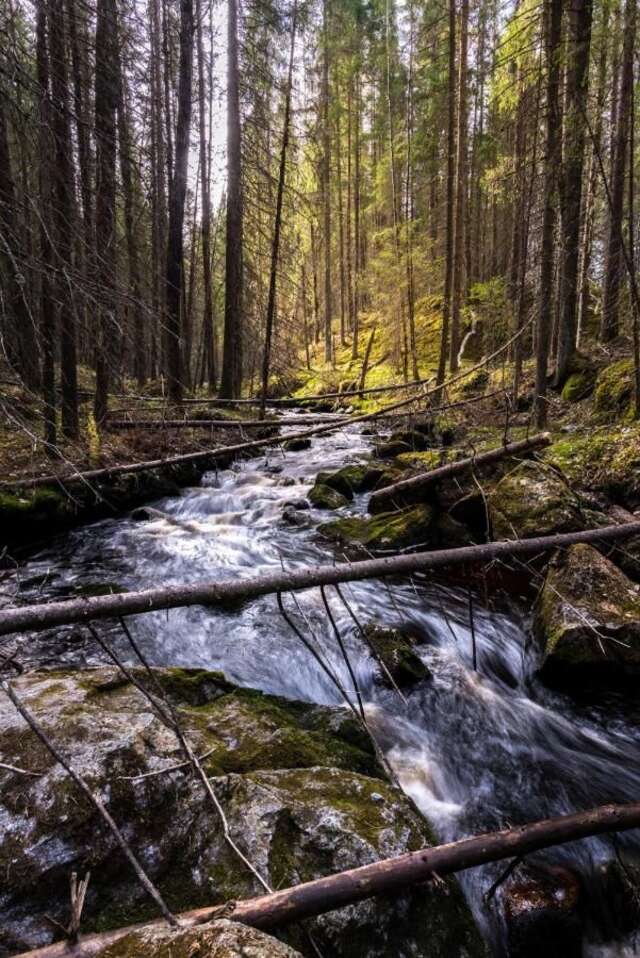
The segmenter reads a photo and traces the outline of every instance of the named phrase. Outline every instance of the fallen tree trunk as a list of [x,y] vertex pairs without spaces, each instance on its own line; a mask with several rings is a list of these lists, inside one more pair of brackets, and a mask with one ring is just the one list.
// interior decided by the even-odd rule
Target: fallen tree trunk
[[184,606],[203,605],[215,606],[251,600],[267,594],[294,591],[352,581],[415,573],[447,566],[482,563],[512,556],[532,555],[578,543],[610,542],[640,533],[640,521],[543,537],[493,542],[486,544],[334,564],[319,565],[296,570],[269,573],[245,579],[216,580],[190,585],[175,585],[133,592],[90,597],[0,610],[0,635],[21,631],[43,629],[101,618],[112,618]]
[[477,468],[481,468],[507,457],[521,454],[550,445],[551,439],[549,433],[542,433],[526,439],[506,444],[483,453],[453,462],[393,484],[373,493],[369,499],[369,513],[378,513],[413,500],[428,486]]
[[[284,889],[252,899],[230,903],[224,910],[227,918],[267,931],[331,911],[380,894],[397,893],[414,884],[508,858],[517,858],[547,848],[609,832],[626,831],[640,826],[640,802],[626,805],[612,804],[464,839],[439,846],[425,848]],[[142,925],[137,925],[85,937],[74,945],[61,942],[25,953],[17,958],[89,958]],[[177,916],[182,928],[205,923],[220,916],[224,908],[204,907]],[[162,927],[157,920],[148,925]]]
[[[139,472],[152,468],[161,468],[184,462],[221,458],[228,454],[233,454],[283,442],[280,436],[245,443],[155,460],[81,472],[69,475],[54,474],[26,480],[11,480],[0,482],[0,488],[31,488],[76,480],[87,482],[97,479],[109,478],[115,475]],[[371,420],[420,400],[428,399],[433,394],[440,394],[444,388],[450,386],[467,377],[489,363],[508,348],[531,324],[531,319],[504,344],[479,363],[433,388],[386,406],[376,411],[348,418],[336,423],[316,427],[294,435],[288,435],[286,439],[305,438],[327,433],[347,425]],[[411,383],[415,387],[421,383]],[[377,387],[384,390],[389,387]]]
[[174,419],[108,420],[107,425],[108,430],[150,429],[175,428],[198,429],[202,428],[211,429],[268,429],[274,427],[290,427],[332,423],[336,424],[347,421],[349,417],[323,416],[318,416],[300,420],[295,419],[269,420],[239,420],[217,419]]

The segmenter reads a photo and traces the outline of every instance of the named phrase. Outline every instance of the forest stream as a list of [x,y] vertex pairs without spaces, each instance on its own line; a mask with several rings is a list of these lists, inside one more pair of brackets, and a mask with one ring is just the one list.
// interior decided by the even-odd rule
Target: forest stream
[[[429,676],[406,693],[406,702],[376,681],[377,667],[343,603],[333,589],[327,591],[333,615],[348,649],[371,726],[400,782],[443,841],[615,801],[634,802],[640,793],[640,725],[626,709],[584,707],[542,685],[534,676],[535,665],[528,620],[516,598],[495,610],[476,595],[473,608],[477,669],[473,668],[473,643],[467,592],[415,575],[411,581],[359,582],[342,589],[359,621],[409,629],[421,639],[417,647]],[[159,511],[142,522],[131,517],[102,521],[74,530],[19,566],[3,584],[5,596],[18,589],[22,601],[42,601],[112,589],[141,589],[160,584],[234,577],[331,561],[336,551],[315,529],[328,514],[301,503],[319,471],[364,459],[370,451],[370,439],[354,426],[336,434],[314,439],[311,449],[298,452],[275,451],[203,477],[200,485],[152,504]],[[129,627],[152,664],[222,670],[230,681],[296,700],[335,705],[344,703],[279,612],[275,596],[266,596],[232,612],[195,606],[129,618]],[[602,944],[602,929],[612,926],[599,878],[602,864],[616,854],[607,835],[550,850],[537,858],[580,874],[593,923],[584,953],[608,958],[637,955],[640,945],[613,930],[614,943]],[[21,660],[28,668],[82,667],[102,662],[88,634],[69,627],[22,637]],[[352,685],[317,589],[285,600],[288,612],[315,637],[346,688]],[[499,862],[458,876],[482,931],[500,954],[504,933],[484,895],[505,867]],[[341,512],[362,513],[367,495],[358,495]],[[282,518],[286,506],[296,507],[297,524]],[[640,840],[621,834],[619,847]],[[124,641],[113,625],[114,642]]]

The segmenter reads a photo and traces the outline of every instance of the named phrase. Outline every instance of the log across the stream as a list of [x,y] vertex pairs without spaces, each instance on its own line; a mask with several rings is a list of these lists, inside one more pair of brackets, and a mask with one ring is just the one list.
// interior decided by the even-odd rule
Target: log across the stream
[[215,580],[192,585],[174,585],[133,592],[91,597],[5,609],[0,612],[0,636],[21,631],[46,629],[54,626],[86,622],[100,618],[110,618],[194,605],[222,606],[251,600],[264,595],[376,578],[422,572],[448,566],[483,563],[502,558],[532,555],[579,543],[608,543],[640,534],[640,521],[636,521],[550,536],[492,542],[486,544],[334,564],[318,565],[306,568],[264,574],[243,579]]
[[[640,802],[626,805],[612,804],[464,839],[438,846],[423,849],[328,876],[248,900],[227,903],[225,907],[204,907],[178,915],[181,928],[203,924],[221,915],[262,930],[273,930],[381,894],[396,893],[416,883],[508,858],[518,858],[536,851],[604,833],[629,830],[640,826]],[[130,932],[144,926],[137,925],[85,937],[76,944],[61,942],[25,953],[17,958],[89,958]],[[148,925],[160,927],[159,921]]]
[[504,458],[530,452],[551,445],[550,433],[542,433],[532,437],[500,446],[483,453],[453,462],[387,486],[371,495],[368,508],[371,513],[379,513],[406,503],[418,498],[426,487],[474,469],[492,464]]

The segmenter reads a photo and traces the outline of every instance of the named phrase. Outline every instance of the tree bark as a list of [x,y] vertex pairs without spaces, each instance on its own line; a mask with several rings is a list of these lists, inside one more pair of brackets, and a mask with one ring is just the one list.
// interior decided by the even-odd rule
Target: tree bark
[[466,205],[467,183],[467,61],[469,4],[468,0],[462,0],[461,7],[458,114],[457,127],[456,195],[455,232],[451,325],[450,368],[453,373],[459,368],[458,356],[461,342],[461,308],[463,303],[466,280]]
[[592,18],[592,0],[572,0],[567,12],[569,28],[566,100],[564,115],[564,163],[560,183],[562,246],[560,255],[562,260],[559,334],[555,380],[557,386],[562,386],[571,371],[577,343],[578,283],[579,272],[580,222],[582,203],[582,188],[585,146],[586,114],[588,107],[588,89]]
[[535,415],[537,427],[543,428],[548,420],[547,393],[548,358],[552,323],[554,295],[554,241],[556,221],[556,180],[560,141],[560,125],[559,121],[561,29],[562,17],[562,0],[544,0],[544,28],[547,70],[546,93],[546,127],[543,210],[541,238],[539,304],[538,310],[535,398]]
[[624,272],[622,244],[623,236],[622,228],[625,186],[625,177],[633,83],[633,67],[636,26],[636,0],[627,0],[625,8],[621,73],[611,179],[611,205],[605,265],[605,273],[600,337],[603,342],[609,342],[617,336],[619,331],[619,305],[620,287]]
[[455,110],[456,96],[456,0],[449,0],[448,7],[449,14],[448,41],[448,121],[447,144],[447,188],[446,211],[445,269],[440,352],[437,379],[439,384],[444,382],[449,344],[455,244],[455,177],[456,155],[456,114]]
[[486,563],[498,559],[531,555],[580,543],[604,544],[640,534],[640,521],[543,537],[493,542],[482,545],[398,555],[392,557],[314,566],[291,571],[268,573],[245,579],[216,580],[190,585],[175,585],[133,592],[30,605],[0,611],[0,636],[23,631],[36,631],[56,626],[197,605],[224,606],[230,603],[250,601],[265,595],[358,581],[404,575],[455,566]]
[[173,177],[170,194],[167,256],[166,289],[167,314],[166,319],[167,340],[166,347],[168,390],[171,401],[180,402],[183,393],[182,336],[181,307],[185,299],[183,259],[183,238],[190,128],[191,124],[194,27],[193,0],[181,0],[179,80],[178,93],[178,109]]
[[[204,51],[202,29],[202,0],[197,0],[197,37],[198,71],[199,133],[199,148],[202,206],[201,232],[204,296],[203,320],[204,367],[210,395],[217,388],[217,373],[216,364],[212,277],[211,234],[211,208],[210,185],[211,161],[211,142],[207,140],[205,74]],[[213,91],[209,89],[209,97],[213,98]]]
[[241,133],[239,87],[237,0],[228,0],[227,57],[227,196],[226,221],[225,306],[223,360],[220,390],[220,397],[230,399],[240,397],[242,388],[242,355],[243,219],[243,209],[241,171]]
[[98,296],[98,326],[96,362],[96,387],[94,409],[95,421],[101,425],[106,419],[108,408],[108,396],[113,356],[113,343],[116,333],[116,116],[118,97],[118,74],[117,17],[115,0],[98,0],[96,34],[95,91],[96,183],[96,203],[95,214],[96,248],[99,253],[96,273],[99,287]]
[[297,15],[297,0],[294,0],[292,16],[289,62],[288,68],[280,159],[276,205],[272,246],[270,276],[263,356],[260,410],[260,417],[264,420],[267,395],[273,332],[276,304],[277,275],[279,258],[283,203],[286,175],[287,155],[290,131],[290,121]]
[[324,354],[325,362],[330,362],[332,358],[332,294],[331,271],[331,207],[330,184],[330,160],[331,150],[329,120],[329,39],[328,8],[329,0],[323,0],[322,13],[322,166],[323,237],[324,247]]

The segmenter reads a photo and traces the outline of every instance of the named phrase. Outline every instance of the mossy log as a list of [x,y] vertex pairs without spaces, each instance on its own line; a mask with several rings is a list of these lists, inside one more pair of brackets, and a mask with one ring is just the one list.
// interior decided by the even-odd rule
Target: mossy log
[[551,444],[551,436],[547,433],[542,433],[523,440],[505,444],[489,451],[450,463],[433,470],[411,477],[372,494],[369,503],[369,511],[373,513],[387,511],[395,502],[404,504],[409,501],[415,501],[415,497],[420,495],[425,488],[433,484],[459,475],[476,468],[482,468],[508,457],[517,455],[545,447]]
[[[536,851],[604,833],[629,830],[640,826],[640,803],[603,805],[586,811],[565,815],[412,852],[304,883],[253,899],[231,903],[218,911],[229,911],[235,921],[263,930],[277,928],[381,894],[392,894],[416,883],[451,874],[487,863],[526,855]],[[18,958],[89,958],[130,932],[132,927],[86,937],[75,945],[62,942],[25,953]],[[216,919],[216,910],[208,906],[179,915],[181,927],[185,928]]]
[[105,596],[86,597],[66,601],[36,604],[0,611],[0,635],[21,631],[45,629],[54,626],[194,605],[226,606],[232,603],[248,601],[264,595],[389,576],[404,575],[431,569],[488,562],[498,558],[532,555],[582,542],[603,543],[631,537],[640,533],[640,521],[550,536],[494,542],[481,545],[397,555],[392,557],[314,566],[297,570],[259,575],[249,579],[215,580],[194,585],[178,585]]

